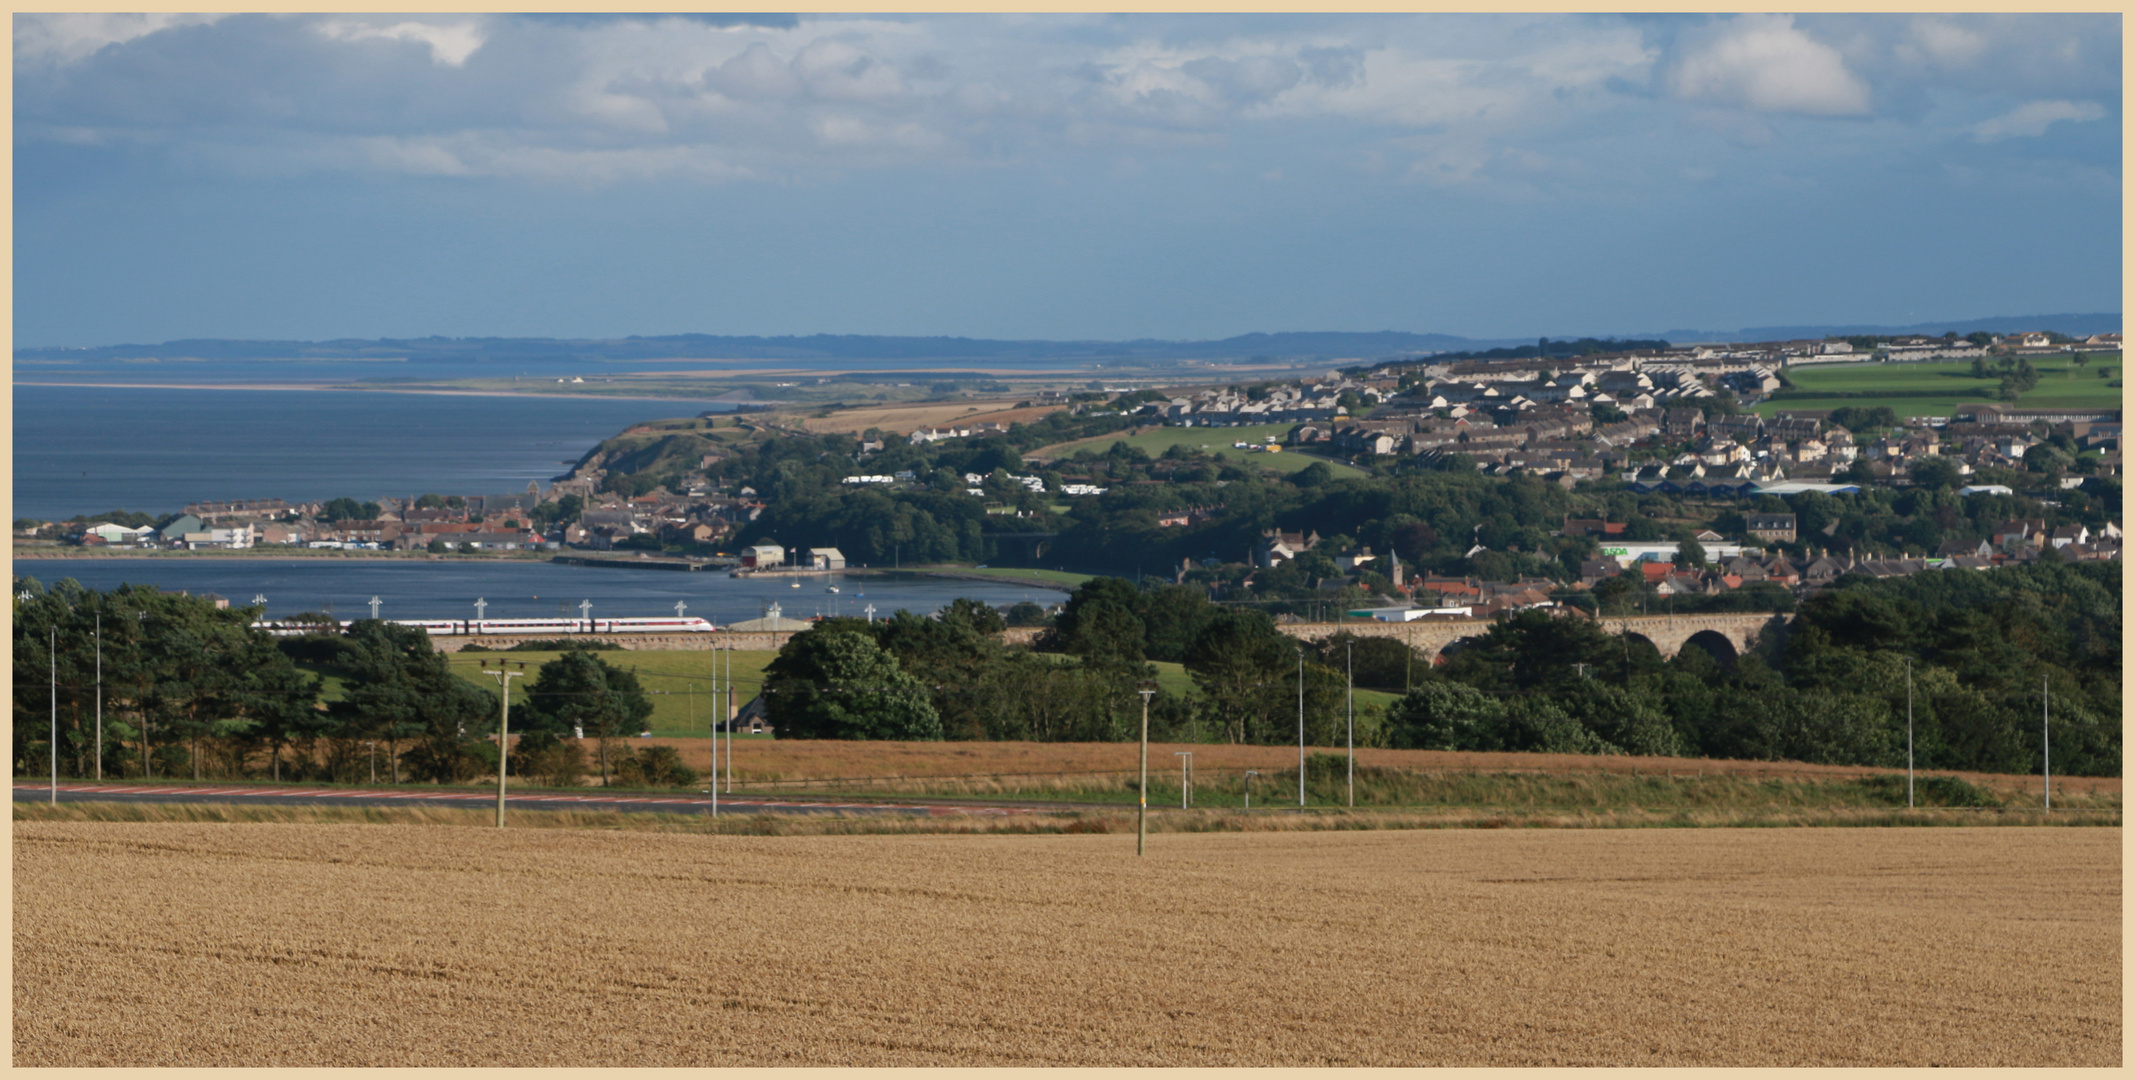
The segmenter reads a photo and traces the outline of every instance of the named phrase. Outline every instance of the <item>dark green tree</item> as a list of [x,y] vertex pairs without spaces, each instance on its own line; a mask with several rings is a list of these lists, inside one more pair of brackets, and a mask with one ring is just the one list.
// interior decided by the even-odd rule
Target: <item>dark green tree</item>
[[846,627],[820,627],[795,634],[765,671],[765,706],[781,737],[865,740],[937,740],[943,737],[942,723],[923,686],[901,668],[896,658],[880,647],[870,635]]

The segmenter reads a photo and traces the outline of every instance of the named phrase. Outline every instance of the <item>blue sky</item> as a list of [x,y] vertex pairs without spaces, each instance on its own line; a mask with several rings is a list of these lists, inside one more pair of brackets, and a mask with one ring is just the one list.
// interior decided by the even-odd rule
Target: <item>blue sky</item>
[[15,20],[15,328],[18,347],[236,337],[865,333],[1034,338],[1206,338],[1257,331],[1390,329],[1503,337],[1810,323],[1907,323],[1978,316],[2120,309],[2120,20],[2118,16],[820,16],[693,19],[678,17],[16,15]]

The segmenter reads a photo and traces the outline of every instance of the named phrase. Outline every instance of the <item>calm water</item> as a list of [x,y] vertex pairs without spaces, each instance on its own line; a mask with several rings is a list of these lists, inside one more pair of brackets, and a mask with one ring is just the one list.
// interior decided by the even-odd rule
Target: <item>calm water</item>
[[215,592],[243,605],[264,594],[269,618],[328,608],[341,618],[367,617],[372,595],[381,599],[380,615],[387,618],[472,618],[477,597],[489,601],[484,613],[490,618],[576,617],[580,600],[591,600],[595,617],[641,617],[673,615],[676,601],[685,602],[687,615],[707,617],[719,624],[758,617],[769,603],[779,603],[787,617],[861,613],[871,603],[881,616],[902,608],[926,614],[964,596],[1000,606],[1027,599],[1045,606],[1066,600],[1064,592],[1015,585],[919,578],[842,577],[803,579],[799,589],[774,580],[729,578],[725,573],[606,569],[526,562],[439,563],[304,559],[119,559],[17,560],[14,571],[49,584],[67,576],[100,591],[130,582],[195,593]]
[[587,449],[637,421],[732,408],[712,402],[472,397],[320,391],[271,391],[15,386],[14,391],[14,514],[50,520],[117,509],[164,513],[203,499],[282,498],[294,501],[349,496],[361,500],[426,493],[501,494],[565,473]]

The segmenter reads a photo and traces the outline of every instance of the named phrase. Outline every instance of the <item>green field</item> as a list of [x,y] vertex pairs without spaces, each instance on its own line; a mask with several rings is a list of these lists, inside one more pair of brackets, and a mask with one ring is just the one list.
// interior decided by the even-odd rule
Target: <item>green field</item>
[[[617,650],[597,654],[613,666],[635,671],[655,706],[650,725],[657,737],[687,737],[708,735],[717,707],[710,695],[713,683],[712,666],[717,659],[723,680],[727,657],[731,656],[737,707],[754,697],[762,681],[762,670],[777,654],[772,651],[736,650],[730,653],[711,650]],[[508,653],[454,653],[446,658],[455,674],[468,681],[495,691],[497,682],[479,671],[482,662],[500,659],[527,663],[529,674],[525,680],[513,680],[515,696],[534,677],[540,665],[561,655],[557,652],[512,652]]]
[[1030,454],[1046,458],[1063,458],[1083,449],[1101,454],[1115,442],[1124,442],[1156,458],[1175,445],[1208,450],[1212,455],[1289,474],[1300,470],[1315,462],[1325,462],[1339,477],[1359,477],[1367,474],[1351,466],[1314,454],[1285,449],[1278,453],[1245,451],[1233,447],[1236,442],[1263,444],[1269,435],[1281,440],[1296,424],[1286,422],[1220,428],[1186,427],[1164,427],[1133,436],[1106,435],[1033,450]]
[[[1767,416],[1784,409],[1823,410],[1852,406],[1863,407],[1888,406],[1901,417],[1953,415],[1959,406],[1997,404],[1998,380],[1973,378],[1968,361],[1943,363],[1843,364],[1790,367],[1785,374],[1803,396],[1763,402],[1754,411]],[[2078,367],[2061,358],[2033,359],[2040,376],[2037,387],[2021,396],[2020,405],[2038,408],[2118,407],[2122,390],[2108,383],[2121,381],[2121,354],[2095,354],[2089,367]],[[2097,377],[2101,367],[2113,369],[2113,379]]]
[[[709,733],[716,706],[711,696],[711,668],[716,656],[723,667],[728,654],[709,650],[618,650],[598,653],[610,664],[635,671],[653,701],[652,731],[659,737],[702,737]],[[538,672],[539,666],[559,656],[559,652],[449,653],[448,662],[455,674],[472,684],[495,690],[495,680],[479,672],[482,662],[502,659],[527,663],[528,677],[513,683],[515,696]],[[730,653],[739,706],[754,697],[763,680],[762,671],[778,654],[767,650],[737,650]],[[1191,696],[1197,692],[1191,676],[1178,663],[1156,663],[1158,684],[1168,693]],[[1358,707],[1391,705],[1400,695],[1359,689],[1355,694]],[[339,700],[342,680],[328,673],[327,700]]]
[[1018,581],[1038,581],[1052,584],[1069,591],[1090,579],[1093,575],[1053,570],[1001,567],[971,567],[948,564],[938,564],[930,566],[907,568],[920,571],[938,571],[959,576],[987,577]]

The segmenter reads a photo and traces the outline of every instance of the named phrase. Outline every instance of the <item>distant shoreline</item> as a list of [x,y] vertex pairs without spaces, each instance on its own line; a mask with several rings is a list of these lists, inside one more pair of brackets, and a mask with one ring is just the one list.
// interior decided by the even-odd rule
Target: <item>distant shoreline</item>
[[12,384],[17,387],[31,386],[103,389],[108,388],[194,390],[279,391],[327,391],[338,392],[515,398],[666,402],[739,406],[774,405],[781,403],[762,401],[741,402],[719,397],[675,397],[619,394],[615,395],[529,391],[524,392],[371,387],[324,384],[276,384],[270,383],[210,384],[134,383],[24,381],[18,380]]

